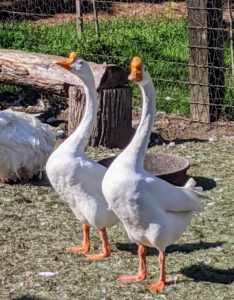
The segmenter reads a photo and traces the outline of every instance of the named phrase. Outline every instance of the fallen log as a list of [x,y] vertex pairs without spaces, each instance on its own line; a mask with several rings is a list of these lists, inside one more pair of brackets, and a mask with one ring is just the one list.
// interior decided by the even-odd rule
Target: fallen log
[[[55,62],[63,58],[59,56],[41,54],[15,50],[4,49],[0,49],[0,82],[9,84],[25,86],[57,94],[63,96],[68,96],[68,86],[73,85],[82,87],[83,85],[82,81],[75,75],[57,66]],[[127,84],[127,72],[117,65],[103,64],[97,64],[90,62],[89,64],[94,75],[97,91],[104,89],[114,88]]]
[[[84,108],[85,102],[85,96],[83,90],[83,83],[78,77],[70,72],[59,67],[54,63],[63,57],[58,56],[33,53],[15,50],[0,49],[0,83],[13,85],[26,86],[30,88],[55,94],[67,97],[69,102],[69,118],[68,122],[69,134],[73,131],[80,122]],[[132,133],[131,126],[132,117],[131,116],[131,90],[127,83],[127,72],[119,66],[114,65],[89,63],[94,75],[95,83],[98,94],[99,104],[97,122],[90,140],[90,145],[95,146],[103,145],[109,148],[118,147],[124,147],[128,143]]]

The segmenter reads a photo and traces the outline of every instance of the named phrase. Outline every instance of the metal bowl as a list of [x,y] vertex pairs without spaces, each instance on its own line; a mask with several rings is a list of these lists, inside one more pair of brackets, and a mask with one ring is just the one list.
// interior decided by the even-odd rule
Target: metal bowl
[[[187,170],[189,169],[190,165],[189,161],[185,158],[175,155],[159,153],[147,153],[144,162],[144,166],[147,171],[164,180],[174,185],[178,186],[182,186],[188,181]],[[97,162],[108,168],[117,156],[112,156],[99,161]]]

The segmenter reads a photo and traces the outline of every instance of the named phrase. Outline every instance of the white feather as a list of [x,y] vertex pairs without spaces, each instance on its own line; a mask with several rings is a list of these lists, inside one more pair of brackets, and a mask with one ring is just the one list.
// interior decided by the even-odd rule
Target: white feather
[[[79,222],[90,225],[99,230],[107,227],[111,227],[118,222],[118,219],[108,205],[103,195],[101,188],[102,179],[106,171],[105,167],[90,159],[84,154],[84,149],[88,142],[95,120],[97,112],[97,95],[93,75],[88,63],[82,60],[82,64],[80,64],[80,59],[78,58],[71,71],[83,80],[86,97],[86,103],[84,115],[79,125],[76,129],[51,155],[46,165],[46,169],[47,175],[52,185],[56,191],[69,205]],[[79,69],[77,72],[76,65]]]
[[49,125],[42,123],[32,115],[21,112],[15,112],[10,109],[0,112],[0,179],[4,181],[21,179],[19,173],[21,168],[25,169],[29,178],[39,173],[39,169],[43,168],[45,165],[49,155],[53,151],[56,135],[51,129]]
[[155,114],[155,102],[156,93],[151,78],[147,71],[143,71],[143,79],[139,83],[143,96],[143,105],[141,121],[135,134],[131,142],[124,150],[114,161],[108,169],[104,176],[102,184],[102,189],[105,197],[111,208],[119,218],[123,224],[130,238],[139,244],[151,247],[157,247],[160,251],[164,252],[167,246],[175,242],[185,230],[191,220],[192,216],[195,212],[200,212],[203,208],[200,199],[202,192],[201,188],[195,187],[195,181],[190,178],[184,187],[176,187],[144,170],[143,163]]

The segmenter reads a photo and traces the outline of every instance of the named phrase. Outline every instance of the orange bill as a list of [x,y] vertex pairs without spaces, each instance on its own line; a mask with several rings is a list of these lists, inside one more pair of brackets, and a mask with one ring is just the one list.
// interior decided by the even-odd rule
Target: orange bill
[[131,62],[130,67],[130,73],[128,79],[131,80],[138,82],[142,80],[143,76],[142,74],[143,64],[144,66],[142,59],[139,57],[134,57]]
[[56,62],[56,64],[68,70],[70,70],[72,66],[72,65],[75,61],[78,56],[76,53],[77,52],[71,52],[68,58],[66,59],[60,60]]

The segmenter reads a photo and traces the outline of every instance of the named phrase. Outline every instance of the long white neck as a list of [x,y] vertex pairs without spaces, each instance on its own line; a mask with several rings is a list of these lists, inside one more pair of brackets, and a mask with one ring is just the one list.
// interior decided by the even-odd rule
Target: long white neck
[[155,113],[156,112],[155,105],[156,92],[152,81],[148,73],[147,74],[149,78],[146,83],[140,85],[141,93],[142,91],[143,103],[141,119],[136,132],[131,142],[125,150],[123,151],[125,156],[132,161],[135,165],[143,167],[145,155],[146,153],[149,140],[152,126],[154,121]]
[[85,109],[83,117],[79,125],[75,131],[65,140],[61,146],[63,149],[75,155],[83,154],[85,147],[88,143],[94,124],[96,120],[97,112],[97,94],[94,79],[91,75],[88,81],[83,81],[84,85],[84,89],[86,100]]

